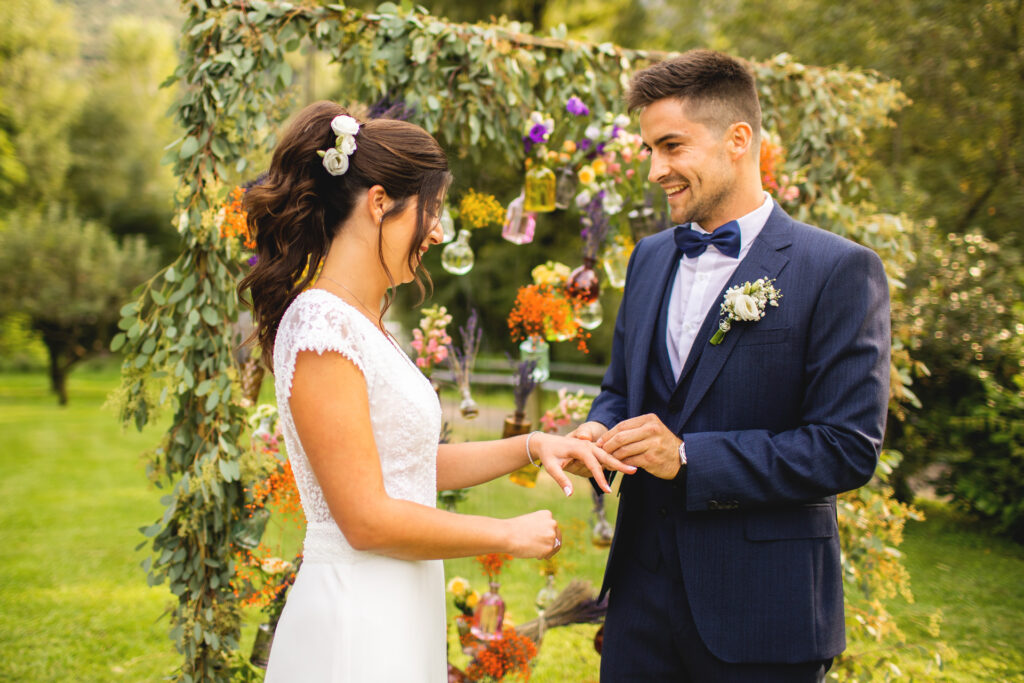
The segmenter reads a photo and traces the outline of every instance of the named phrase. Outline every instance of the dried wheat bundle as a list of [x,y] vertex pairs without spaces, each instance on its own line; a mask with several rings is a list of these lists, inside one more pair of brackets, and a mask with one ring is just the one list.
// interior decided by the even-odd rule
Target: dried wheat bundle
[[546,630],[555,627],[578,623],[597,623],[603,620],[607,607],[606,603],[597,603],[591,583],[575,578],[558,595],[540,617],[516,627],[516,631],[539,644]]

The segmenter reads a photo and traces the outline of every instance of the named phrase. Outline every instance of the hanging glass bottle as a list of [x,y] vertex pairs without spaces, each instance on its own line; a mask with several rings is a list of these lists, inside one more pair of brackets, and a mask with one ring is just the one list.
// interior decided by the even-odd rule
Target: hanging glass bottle
[[459,230],[456,240],[446,246],[442,252],[441,260],[443,268],[448,272],[457,275],[464,275],[473,268],[475,256],[469,243],[470,231],[466,230]]
[[448,243],[455,239],[456,236],[455,223],[446,204],[443,209],[440,219],[440,222],[443,229],[443,234],[442,243]]
[[555,587],[555,576],[551,573],[547,573],[545,585],[540,589],[535,598],[535,604],[538,612],[542,614],[553,602],[558,596],[558,592]]
[[548,168],[540,164],[533,164],[526,172],[524,211],[529,212],[552,212],[555,208],[555,200],[556,178],[554,173]]
[[632,252],[632,245],[617,240],[609,244],[604,253],[602,260],[605,272],[608,277],[608,284],[615,289],[620,289],[624,288],[629,259]]
[[584,257],[582,266],[577,267],[569,276],[566,287],[569,294],[585,303],[596,301],[600,292],[600,285],[597,273],[594,269],[595,262],[594,258]]
[[613,538],[613,528],[606,518],[605,507],[604,494],[595,490],[591,490],[592,499],[594,504],[593,510],[594,520],[591,539],[594,546],[600,548],[605,548],[610,546]]
[[600,326],[603,321],[603,308],[599,299],[595,299],[594,301],[581,304],[576,314],[575,321],[582,327],[587,330],[593,330]]
[[546,381],[550,376],[550,370],[549,345],[544,339],[538,336],[531,336],[519,344],[521,360],[535,360],[537,364],[533,372],[533,378],[538,383]]
[[570,207],[575,197],[577,185],[577,177],[572,167],[566,164],[560,171],[557,178],[554,205],[556,209],[566,210]]
[[471,395],[470,387],[468,381],[464,386],[460,384],[460,390],[462,398],[459,405],[460,414],[466,419],[474,419],[479,413],[479,409],[477,404]]
[[[522,412],[516,412],[512,415],[505,418],[502,438],[505,438],[530,433],[532,424]],[[539,468],[532,464],[527,464],[510,473],[509,477],[512,482],[527,488],[532,488],[536,485],[536,481]]]
[[536,221],[534,214],[523,210],[525,194],[521,193],[516,199],[512,200],[507,209],[505,221],[502,231],[502,237],[508,241],[520,245],[531,242],[534,237]]
[[500,586],[497,582],[491,581],[489,590],[481,597],[474,613],[473,624],[471,628],[471,634],[482,640],[497,640],[502,638],[502,630],[505,608],[505,604],[498,592]]

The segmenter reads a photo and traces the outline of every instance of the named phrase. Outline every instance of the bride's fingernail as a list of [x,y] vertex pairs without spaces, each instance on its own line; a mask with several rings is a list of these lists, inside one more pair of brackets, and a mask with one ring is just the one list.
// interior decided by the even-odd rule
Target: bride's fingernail
[[572,490],[571,486],[567,485],[562,489],[567,497],[571,495],[572,494]]

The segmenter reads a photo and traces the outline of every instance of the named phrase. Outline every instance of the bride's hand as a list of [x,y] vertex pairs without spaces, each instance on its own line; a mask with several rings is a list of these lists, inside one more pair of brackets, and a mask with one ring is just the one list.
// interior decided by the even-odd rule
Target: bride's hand
[[509,536],[508,541],[509,553],[518,558],[533,558],[542,559],[552,556],[561,549],[561,532],[550,511],[546,510],[541,510],[506,520],[509,526]]
[[604,470],[613,470],[629,474],[635,473],[637,468],[623,463],[589,441],[577,438],[537,432],[531,440],[530,447],[534,459],[542,463],[547,472],[563,489],[567,496],[572,494],[573,488],[565,472],[585,477],[593,477],[603,491],[610,494],[611,490],[604,475]]

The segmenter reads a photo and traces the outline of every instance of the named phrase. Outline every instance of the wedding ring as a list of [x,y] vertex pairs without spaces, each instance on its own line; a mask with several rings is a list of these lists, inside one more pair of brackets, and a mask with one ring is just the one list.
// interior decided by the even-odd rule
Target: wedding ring
[[560,538],[556,538],[554,542],[553,548],[559,548],[561,544],[561,542]]

